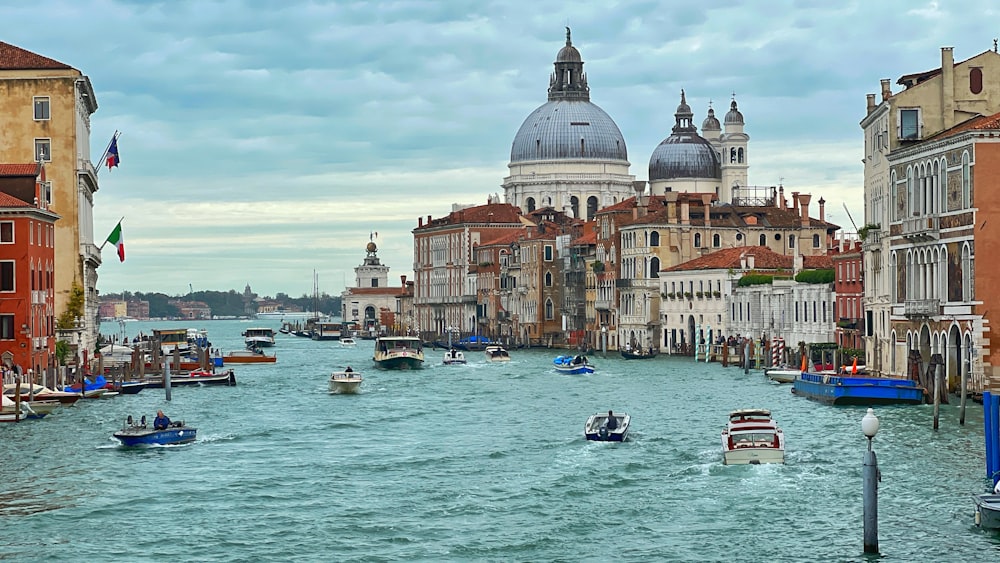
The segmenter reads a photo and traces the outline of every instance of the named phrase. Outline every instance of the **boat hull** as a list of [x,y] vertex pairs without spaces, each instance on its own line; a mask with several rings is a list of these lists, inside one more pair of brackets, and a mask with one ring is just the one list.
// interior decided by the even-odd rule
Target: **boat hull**
[[644,354],[626,351],[622,349],[621,355],[624,359],[629,360],[636,360],[651,359],[656,357],[658,355],[656,353],[648,354]]
[[798,378],[801,373],[800,370],[770,368],[765,370],[765,375],[773,381],[780,383],[793,383]]
[[615,417],[618,421],[618,427],[614,430],[608,431],[605,426],[608,416],[602,413],[590,416],[586,422],[584,432],[585,438],[589,441],[622,442],[626,441],[628,436],[630,421],[630,416],[627,414],[620,415],[616,413]]
[[784,450],[775,448],[753,447],[728,450],[724,452],[724,465],[740,465],[747,464],[751,465],[775,463],[780,464],[784,464]]
[[120,441],[123,446],[130,447],[149,445],[170,445],[188,443],[196,440],[197,429],[184,426],[157,430],[146,428],[127,428],[114,433],[114,437]]
[[389,336],[376,339],[373,356],[373,360],[376,367],[383,370],[415,370],[422,369],[424,362],[424,355],[422,342],[419,338],[403,336]]
[[910,404],[923,404],[925,395],[924,389],[911,380],[871,377],[859,377],[819,374],[804,372],[794,382],[793,393],[818,401],[836,405]]
[[387,357],[379,359],[375,359],[375,364],[379,369],[388,370],[418,370],[423,368],[424,359],[414,356],[396,356],[394,357]]
[[974,495],[973,499],[976,505],[975,512],[975,524],[980,527],[986,529],[1000,529],[1000,495],[996,494],[981,494],[979,495]]
[[329,384],[329,394],[358,394],[362,382],[362,378],[354,378],[352,379],[345,379],[331,380]]
[[[210,385],[235,386],[236,382],[235,373],[231,370],[220,374],[202,375],[197,375],[194,371],[190,374],[171,374],[171,387],[175,387],[189,385]],[[162,378],[146,380],[146,387],[153,388],[164,388],[164,382]]]
[[587,365],[582,366],[578,366],[568,367],[556,366],[555,368],[559,373],[575,375],[580,374],[593,374],[595,371],[594,367]]

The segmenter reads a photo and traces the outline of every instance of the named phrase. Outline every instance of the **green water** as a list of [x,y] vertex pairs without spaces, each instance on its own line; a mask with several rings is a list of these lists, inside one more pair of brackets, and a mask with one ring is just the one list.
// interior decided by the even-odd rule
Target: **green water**
[[[279,334],[276,364],[236,366],[237,387],[175,388],[169,404],[162,389],[79,403],[41,420],[0,426],[0,559],[18,561],[862,561],[862,459],[866,443],[859,426],[865,409],[832,407],[805,400],[756,373],[669,357],[636,362],[595,353],[596,375],[564,376],[550,369],[558,350],[513,350],[510,364],[487,364],[482,353],[470,352],[467,366],[442,366],[442,351],[428,351],[427,369],[416,372],[379,372],[371,365],[372,341],[359,341],[356,349]],[[877,408],[882,429],[874,441],[883,477],[879,494],[879,545],[886,561],[985,561],[1000,558],[1000,537],[974,528],[971,494],[984,488],[982,406],[970,402],[967,424],[959,427],[957,401],[942,408],[941,430],[932,431],[932,406]],[[730,409],[768,407],[787,436],[787,464],[766,466],[722,466],[720,434]],[[198,428],[198,441],[190,445],[122,450],[110,436],[128,414],[152,416],[158,407]],[[587,415],[612,408],[632,415],[631,441],[621,444],[587,442],[581,434]],[[359,396],[328,395],[328,373],[349,364],[366,377]],[[223,351],[240,348],[245,321],[197,323]],[[181,323],[127,323],[128,336],[156,327],[187,326]]]

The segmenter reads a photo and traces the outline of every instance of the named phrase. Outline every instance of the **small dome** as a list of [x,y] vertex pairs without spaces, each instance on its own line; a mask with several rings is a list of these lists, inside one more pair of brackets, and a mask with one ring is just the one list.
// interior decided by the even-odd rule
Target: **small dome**
[[731,107],[730,111],[726,114],[725,118],[725,122],[727,125],[732,124],[744,125],[744,119],[742,114],[737,108],[737,103],[734,99],[731,103]]
[[721,131],[721,126],[719,120],[715,116],[714,110],[710,107],[708,110],[707,116],[703,122],[701,127],[703,131]]
[[571,43],[571,32],[569,27],[566,27],[566,44],[557,54],[555,63],[564,62],[570,62],[579,63],[583,61],[580,53]]
[[376,252],[377,248],[377,245],[373,242],[369,242],[366,246],[366,250],[368,253],[372,253]]
[[721,179],[721,165],[717,153],[708,141],[695,133],[687,132],[679,133],[675,132],[659,144],[652,154],[649,162],[648,175],[649,181],[666,180],[680,178]]

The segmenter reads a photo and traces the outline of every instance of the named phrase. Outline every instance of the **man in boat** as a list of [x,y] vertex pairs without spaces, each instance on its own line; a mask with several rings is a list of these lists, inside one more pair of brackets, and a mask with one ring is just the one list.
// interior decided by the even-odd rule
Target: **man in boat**
[[353,373],[353,368],[352,370],[351,366],[347,366],[345,370],[344,371],[349,374],[352,373]]
[[157,415],[154,420],[154,430],[160,430],[165,429],[169,427],[171,422],[169,418],[164,414],[162,410],[158,410]]
[[608,416],[606,424],[606,429],[610,432],[616,430],[618,427],[618,423],[617,418],[613,414],[613,410],[608,410]]

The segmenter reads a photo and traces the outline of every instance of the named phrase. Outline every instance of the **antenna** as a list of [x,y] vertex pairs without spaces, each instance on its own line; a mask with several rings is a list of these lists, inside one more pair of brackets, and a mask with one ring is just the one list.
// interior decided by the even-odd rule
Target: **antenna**
[[845,203],[842,204],[851,222],[855,229],[855,232],[858,232],[858,228],[852,217],[848,208],[845,201]]

